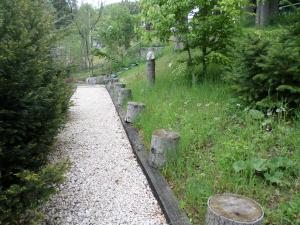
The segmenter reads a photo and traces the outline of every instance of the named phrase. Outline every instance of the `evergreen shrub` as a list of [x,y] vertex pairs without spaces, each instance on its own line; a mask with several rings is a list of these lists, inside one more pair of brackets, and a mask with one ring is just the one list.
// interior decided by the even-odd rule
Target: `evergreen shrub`
[[[286,112],[292,115],[299,108],[300,100],[300,27],[298,22],[295,22],[288,26],[286,32],[284,32],[277,37],[273,35],[269,36],[261,31],[257,31],[246,35],[237,48],[236,59],[236,64],[233,68],[233,77],[231,77],[233,82],[233,87],[240,99],[253,107],[266,111]],[[300,22],[300,14],[298,10],[290,19]]]
[[57,35],[53,26],[53,20],[49,6],[49,2],[42,0],[0,0],[0,7],[0,224],[26,224],[35,219],[35,209],[55,191],[55,184],[62,181],[63,173],[67,167],[65,163],[47,166],[47,158],[54,138],[65,119],[71,93],[70,87],[65,84],[63,71],[56,68],[53,58],[53,53]]

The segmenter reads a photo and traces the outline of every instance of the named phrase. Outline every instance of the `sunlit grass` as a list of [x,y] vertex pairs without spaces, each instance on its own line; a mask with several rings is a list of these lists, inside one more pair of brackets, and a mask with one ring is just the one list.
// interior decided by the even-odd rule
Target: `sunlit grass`
[[[299,215],[297,210],[293,211],[293,207],[300,207],[299,164],[300,129],[298,120],[293,124],[274,120],[272,124],[272,131],[266,131],[262,125],[262,121],[256,120],[250,116],[245,106],[240,105],[234,100],[229,86],[222,82],[204,82],[198,86],[193,88],[188,85],[184,76],[174,76],[169,65],[174,62],[174,58],[183,57],[183,54],[176,56],[168,49],[165,55],[157,61],[157,77],[155,87],[148,87],[146,79],[146,69],[144,64],[123,74],[122,79],[133,92],[134,101],[139,101],[146,104],[146,110],[135,123],[144,139],[146,146],[150,147],[151,135],[154,130],[164,128],[179,132],[181,136],[181,143],[179,151],[170,157],[168,164],[161,170],[180,200],[180,207],[184,208],[194,224],[203,224],[206,211],[206,203],[209,196],[216,193],[230,192],[245,195],[258,201],[264,208],[266,215],[265,224],[285,225],[290,224],[298,224],[295,218],[294,223],[289,222],[291,218]],[[292,172],[286,170],[283,182],[288,181],[290,185],[280,184],[271,184],[267,182],[263,175],[249,171],[238,173],[234,172],[233,165],[236,161],[257,157],[266,159],[283,156],[295,161],[296,165]],[[214,67],[210,71],[215,73],[218,68]]]

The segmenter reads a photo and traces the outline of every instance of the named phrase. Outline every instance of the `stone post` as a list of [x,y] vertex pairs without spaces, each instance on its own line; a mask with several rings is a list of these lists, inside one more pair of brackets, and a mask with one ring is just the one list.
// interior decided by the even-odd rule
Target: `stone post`
[[147,57],[147,78],[148,82],[150,85],[154,85],[155,81],[155,54],[153,48],[151,48],[148,50]]
[[127,111],[125,119],[126,122],[131,123],[135,120],[136,116],[137,118],[141,112],[145,109],[145,105],[143,103],[133,102],[128,102],[127,109]]
[[218,224],[227,225],[262,225],[264,214],[262,208],[258,203],[251,199],[243,196],[231,194],[223,194],[221,195],[216,195],[209,198],[208,203],[208,210],[206,218],[206,225],[220,225]]
[[180,135],[178,133],[171,131],[163,129],[159,130],[157,130],[153,132],[152,136],[151,145],[151,151],[149,157],[149,162],[152,167],[157,168],[161,167],[165,164],[166,160],[166,157],[169,151],[175,151],[178,147],[180,139]]
[[130,89],[122,88],[121,87],[118,91],[117,103],[118,105],[122,105],[125,101],[132,98],[132,93]]

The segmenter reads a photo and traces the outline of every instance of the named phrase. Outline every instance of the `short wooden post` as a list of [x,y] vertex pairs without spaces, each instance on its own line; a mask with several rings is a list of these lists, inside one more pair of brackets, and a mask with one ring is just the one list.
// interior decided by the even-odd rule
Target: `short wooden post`
[[132,98],[132,94],[131,89],[121,88],[118,91],[117,103],[118,105],[122,105],[125,101]]
[[126,87],[126,85],[124,84],[118,83],[114,83],[112,91],[113,100],[116,101],[118,100],[118,94],[119,90]]
[[177,133],[169,130],[161,129],[162,130],[157,130],[153,132],[152,136],[151,145],[151,151],[149,157],[149,162],[152,167],[157,168],[161,167],[165,164],[166,160],[167,153],[170,151],[175,151],[178,147],[180,139],[180,135]]
[[95,85],[97,82],[97,78],[95,77],[90,77],[86,78],[86,84],[91,85]]
[[216,195],[209,198],[208,203],[208,210],[206,218],[206,225],[221,225],[219,224],[226,225],[262,225],[264,214],[262,208],[258,203],[251,199],[243,196],[232,194],[223,194],[221,195]]
[[125,116],[125,121],[129,123],[132,123],[139,114],[145,109],[145,105],[143,103],[133,102],[128,102],[127,109],[126,118]]
[[114,84],[118,82],[120,80],[117,78],[111,78],[113,79],[109,79],[107,86],[107,90],[108,90],[110,94],[113,94]]
[[154,85],[155,83],[155,55],[153,49],[150,49],[147,54],[147,78],[148,82],[150,85]]

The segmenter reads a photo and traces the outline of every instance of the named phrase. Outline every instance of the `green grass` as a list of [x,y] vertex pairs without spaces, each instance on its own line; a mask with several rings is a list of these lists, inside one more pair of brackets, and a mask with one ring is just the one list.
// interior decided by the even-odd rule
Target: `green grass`
[[[154,130],[163,128],[175,130],[181,134],[181,142],[179,150],[175,153],[169,156],[169,161],[162,171],[180,201],[180,207],[185,209],[193,224],[203,224],[206,212],[208,197],[214,194],[228,192],[245,195],[258,201],[263,207],[265,211],[265,224],[283,225],[292,224],[300,224],[300,185],[299,181],[300,167],[300,125],[299,121],[285,122],[275,117],[270,120],[272,131],[267,131],[263,125],[264,119],[255,117],[245,106],[241,106],[235,102],[229,86],[225,83],[204,81],[201,85],[191,88],[186,81],[184,74],[180,69],[175,70],[169,67],[169,63],[176,64],[171,60],[183,58],[184,54],[174,55],[169,48],[163,57],[157,60],[157,77],[155,87],[147,86],[145,65],[141,65],[122,74],[122,79],[133,92],[134,101],[139,101],[146,104],[146,110],[134,124],[139,129],[147,147],[150,148],[151,135]],[[261,159],[273,159],[269,164],[275,168],[264,171],[259,171],[250,167],[238,172],[234,169],[235,162],[249,160],[255,167]],[[282,165],[274,166],[278,157],[285,157]],[[209,69],[215,73],[218,67],[213,67]],[[274,181],[267,180],[269,174]]]

